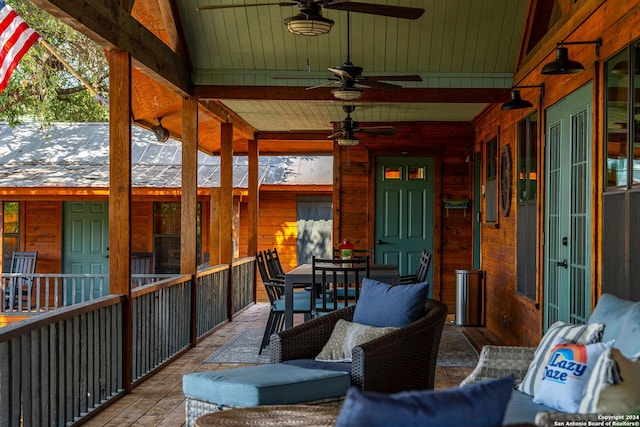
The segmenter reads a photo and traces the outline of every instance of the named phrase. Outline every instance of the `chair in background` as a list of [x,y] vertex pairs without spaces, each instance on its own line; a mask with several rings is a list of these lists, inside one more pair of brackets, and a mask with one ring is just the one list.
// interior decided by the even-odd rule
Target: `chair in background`
[[358,300],[362,279],[369,276],[369,258],[346,260],[326,259],[320,259],[313,256],[312,261],[312,284],[311,288],[312,316],[316,316],[355,304]]
[[270,274],[270,270],[268,266],[267,259],[266,251],[258,251],[256,254],[256,262],[260,276],[261,280],[264,282],[269,282],[281,284],[285,284],[284,275],[280,276],[273,276]]
[[415,273],[410,275],[404,275],[400,277],[400,284],[422,283],[422,282],[426,281],[427,275],[430,265],[431,258],[431,254],[425,250],[423,250]]
[[4,289],[5,308],[17,307],[19,301],[27,308],[35,306],[35,300],[33,294],[33,285],[38,251],[28,252],[22,252],[14,251],[12,257],[9,273],[14,274],[9,279]]
[[[274,278],[270,277],[265,257],[265,252],[256,252],[256,262],[260,277],[264,285],[269,301],[271,307],[259,353],[260,355],[263,349],[268,345],[270,336],[284,329],[285,296],[284,298],[284,278]],[[311,316],[311,305],[310,300],[311,294],[310,290],[298,290],[294,292],[294,313],[303,313],[307,321]]]
[[[269,340],[272,334],[282,331],[284,328],[284,320],[285,304],[286,300],[284,296],[284,284],[269,282],[271,281],[263,281],[270,304],[270,311],[259,352],[260,355],[263,350],[269,344]],[[311,316],[311,304],[310,302],[311,292],[308,291],[294,292],[293,313],[303,313],[307,321]]]
[[263,252],[269,275],[273,279],[284,280],[284,270],[282,265],[276,248],[272,249],[274,250],[268,249]]
[[153,275],[153,253],[145,252],[136,252],[131,254],[131,263],[132,287],[142,286],[151,282],[153,278],[149,277],[132,277],[135,275]]

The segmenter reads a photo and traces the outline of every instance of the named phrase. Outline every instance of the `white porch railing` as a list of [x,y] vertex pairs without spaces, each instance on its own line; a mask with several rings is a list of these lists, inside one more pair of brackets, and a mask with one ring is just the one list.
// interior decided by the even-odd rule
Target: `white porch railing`
[[[84,274],[36,274],[28,275],[16,273],[3,273],[1,290],[2,302],[0,313],[5,314],[30,315],[39,314],[71,305],[93,300],[109,294],[108,275]],[[177,275],[167,274],[136,274],[131,276],[132,287],[146,286]]]

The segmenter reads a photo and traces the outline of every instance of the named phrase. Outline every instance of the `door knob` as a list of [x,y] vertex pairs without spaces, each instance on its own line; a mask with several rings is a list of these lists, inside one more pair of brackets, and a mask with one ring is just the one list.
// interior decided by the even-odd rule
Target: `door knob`
[[376,240],[376,244],[379,245],[384,244],[384,241],[380,240]]
[[565,259],[561,262],[557,261],[556,264],[557,266],[561,267],[568,268],[568,263],[566,259]]

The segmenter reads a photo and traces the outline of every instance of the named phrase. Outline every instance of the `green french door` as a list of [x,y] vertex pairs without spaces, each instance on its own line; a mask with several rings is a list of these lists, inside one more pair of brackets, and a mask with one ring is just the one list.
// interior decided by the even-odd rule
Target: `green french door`
[[[422,250],[425,249],[433,254],[434,166],[433,157],[377,157],[376,162],[376,183],[375,236],[376,240],[375,259],[377,263],[395,264],[399,266],[400,274],[410,274],[416,271]],[[430,267],[427,280],[432,283],[432,269]]]
[[545,172],[545,276],[544,309],[545,329],[558,320],[575,323],[584,323],[590,311],[591,289],[590,273],[591,257],[591,219],[592,199],[591,195],[592,155],[592,115],[591,111],[592,85],[587,84],[547,110],[546,115]]

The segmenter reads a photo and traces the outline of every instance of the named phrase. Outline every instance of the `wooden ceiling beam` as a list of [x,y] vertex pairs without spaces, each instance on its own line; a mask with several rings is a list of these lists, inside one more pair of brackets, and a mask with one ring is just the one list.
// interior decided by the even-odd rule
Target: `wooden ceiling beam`
[[193,91],[190,68],[184,58],[174,52],[163,42],[131,16],[128,11],[113,1],[97,0],[31,0],[34,4],[68,25],[90,38],[108,51],[116,49],[128,52],[132,58],[133,66],[144,72],[182,96],[190,96]]
[[[501,103],[510,98],[510,88],[401,88],[394,90],[364,89],[362,97],[357,102],[408,102],[431,103]],[[195,85],[194,90],[194,96],[200,99],[264,100],[321,101],[331,101],[335,100],[330,88],[321,88],[308,90],[304,87],[294,86],[242,86],[220,85]]]
[[200,104],[207,110],[212,113],[215,118],[222,123],[232,123],[235,131],[236,130],[242,134],[248,139],[253,139],[257,129],[249,124],[234,112],[219,101],[205,100],[200,100]]

